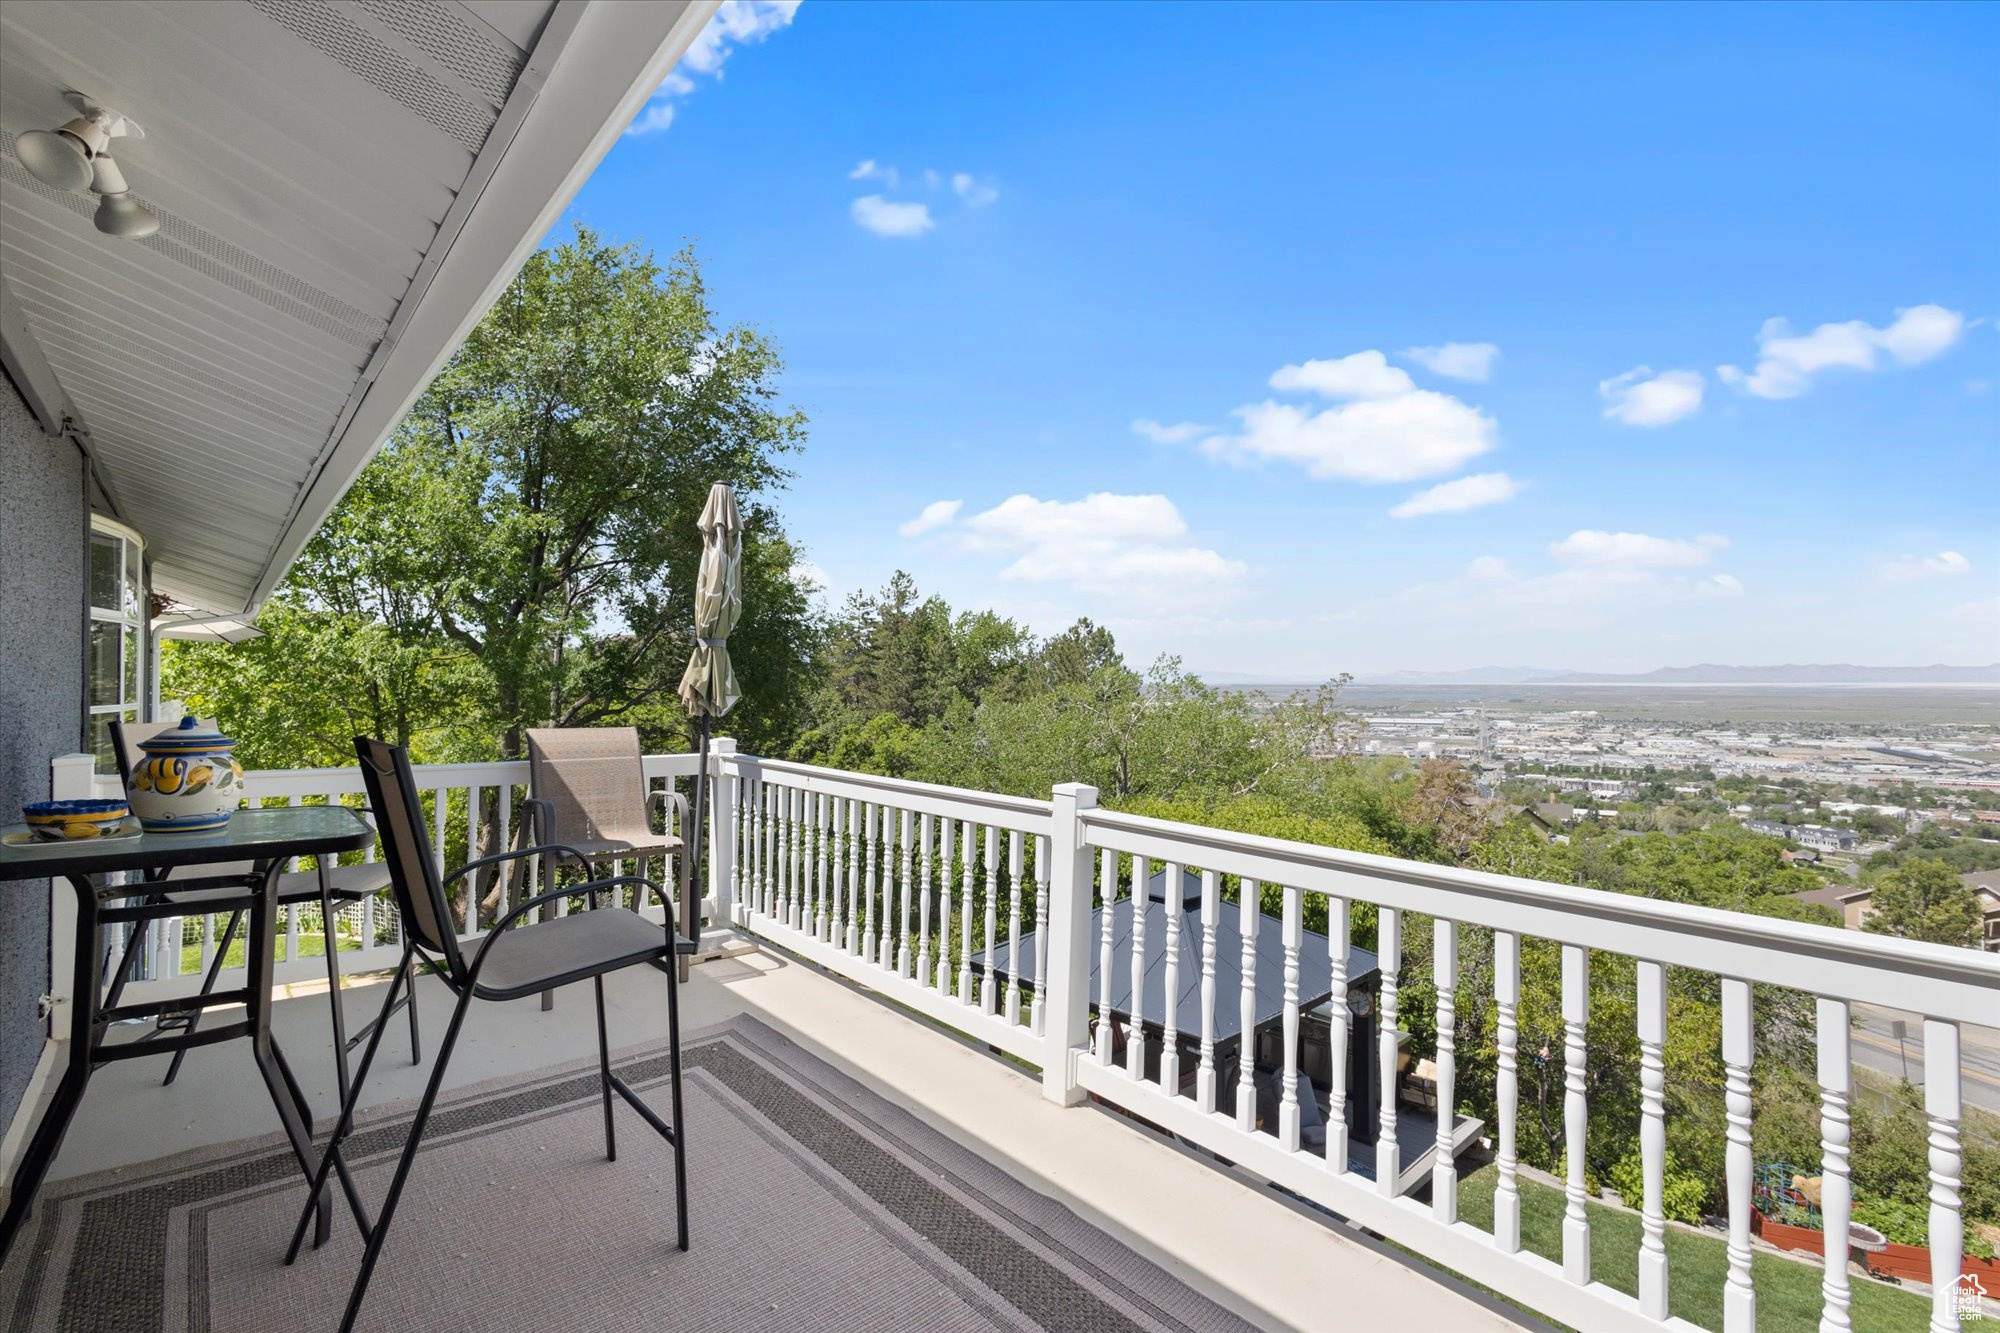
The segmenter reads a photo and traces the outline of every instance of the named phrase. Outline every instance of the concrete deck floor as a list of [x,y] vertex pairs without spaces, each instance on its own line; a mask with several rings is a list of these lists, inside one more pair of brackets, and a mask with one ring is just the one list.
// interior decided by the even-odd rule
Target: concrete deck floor
[[[684,991],[683,1030],[695,1031],[740,1013],[751,1014],[1139,1251],[1264,1328],[1310,1330],[1477,1330],[1515,1328],[1514,1322],[1457,1284],[1443,1284],[1403,1256],[1097,1108],[1059,1108],[1043,1099],[1038,1079],[787,955],[759,950],[700,963]],[[227,1043],[190,1053],[175,1087],[161,1088],[166,1058],[110,1065],[97,1074],[51,1175],[61,1177],[141,1162],[186,1149],[269,1133],[277,1121],[247,1050]],[[536,1000],[475,1005],[448,1074],[454,1088],[588,1056],[595,1047],[594,1013],[587,985],[561,990],[554,1011],[542,1012]],[[280,1001],[273,1025],[325,1127],[336,1107],[324,990]],[[418,1096],[452,1003],[439,982],[420,982],[426,1064],[412,1067],[402,1017],[396,1018],[365,1092],[368,1105]],[[663,977],[635,968],[606,983],[613,1047],[665,1037]],[[380,979],[344,990],[350,1025],[367,1021],[381,1004]]]

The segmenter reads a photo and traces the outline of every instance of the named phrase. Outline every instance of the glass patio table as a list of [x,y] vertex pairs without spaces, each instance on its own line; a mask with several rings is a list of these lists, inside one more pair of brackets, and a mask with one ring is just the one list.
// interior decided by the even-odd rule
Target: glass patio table
[[[29,880],[65,879],[75,891],[73,979],[63,1072],[14,1175],[0,1232],[0,1262],[4,1262],[67,1132],[93,1071],[105,1064],[237,1039],[247,1040],[306,1181],[317,1169],[307,1103],[270,1029],[277,917],[276,874],[292,857],[358,851],[373,843],[375,832],[355,810],[339,806],[239,809],[223,829],[14,845],[0,842],[0,895]],[[239,910],[247,913],[246,982],[240,989],[127,1005],[119,1004],[127,966],[121,963],[106,989],[98,931],[105,926]],[[236,1021],[155,1034],[141,1041],[106,1043],[109,1026],[131,1019],[184,1017],[237,1004],[245,1013]],[[171,870],[248,862],[252,868],[207,876],[182,874],[170,882],[174,899],[200,892],[199,904],[172,901],[162,884]],[[330,1196],[322,1199],[315,1244],[324,1241],[330,1229]],[[359,1218],[367,1216],[342,1163],[342,1187]],[[105,883],[102,876],[133,871],[139,882]],[[0,833],[21,834],[18,824]]]

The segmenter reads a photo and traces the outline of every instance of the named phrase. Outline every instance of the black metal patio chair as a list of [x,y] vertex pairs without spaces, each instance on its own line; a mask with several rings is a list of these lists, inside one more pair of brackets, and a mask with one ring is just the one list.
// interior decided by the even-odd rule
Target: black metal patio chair
[[[389,869],[380,862],[328,867],[323,860],[314,871],[285,871],[277,875],[276,900],[282,907],[318,906],[329,987],[338,1093],[344,1100],[350,1085],[348,1054],[371,1034],[375,1021],[355,1034],[346,1033],[336,930],[336,913],[389,886]],[[175,889],[175,880],[196,877],[205,880],[250,874],[252,866],[245,862],[169,871],[151,890],[162,899],[187,909],[190,916],[205,914],[206,903],[241,895],[233,888],[195,887]],[[109,725],[120,784],[129,798],[134,767],[146,759],[140,745],[170,727],[167,723],[128,723],[115,720]],[[213,992],[245,913],[239,908],[230,911],[198,991],[204,997]],[[115,1004],[144,943],[144,929],[135,931],[112,975],[110,1003]],[[421,1062],[418,1014],[413,989],[405,992],[412,1064]],[[195,1030],[203,1013],[198,1009],[161,1019],[156,1031]],[[162,1084],[174,1084],[188,1048],[175,1052]],[[218,729],[212,719],[201,720],[210,731]]]
[[[697,943],[676,933],[675,905],[657,883],[639,876],[613,877],[530,897],[504,915],[467,959],[454,932],[446,889],[452,882],[486,867],[537,854],[583,857],[576,849],[551,844],[478,858],[444,877],[435,861],[405,749],[366,737],[356,737],[356,749],[406,931],[405,964],[421,956],[458,998],[378,1217],[371,1225],[351,1191],[348,1198],[367,1246],[340,1328],[348,1333],[358,1315],[468,1010],[474,1000],[511,1001],[586,978],[594,982],[607,1158],[616,1161],[613,1093],[622,1098],[673,1147],[678,1248],[689,1248],[677,972],[666,966],[672,1123],[665,1122],[611,1069],[602,977],[608,973],[692,953]],[[347,1137],[384,1025],[378,1022],[363,1055],[285,1258],[293,1263]],[[629,885],[654,892],[662,902],[664,927],[626,907],[600,905],[599,894]],[[526,915],[566,894],[588,895],[593,910],[521,924]],[[406,965],[393,973],[383,1012],[389,1014],[410,972]]]

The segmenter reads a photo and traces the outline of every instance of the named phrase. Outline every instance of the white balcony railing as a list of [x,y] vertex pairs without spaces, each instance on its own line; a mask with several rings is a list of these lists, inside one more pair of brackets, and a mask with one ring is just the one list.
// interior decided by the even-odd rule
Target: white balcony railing
[[[1667,1312],[1670,1271],[1665,1240],[1667,968],[1689,968],[1719,980],[1726,1117],[1727,1271],[1722,1310],[1725,1333],[1749,1333],[1757,1321],[1751,1273],[1753,985],[1781,986],[1815,997],[1825,1234],[1845,1237],[1849,1216],[1850,1006],[1860,1000],[1924,1014],[1933,1333],[1959,1328],[1953,1293],[1962,1249],[1959,1027],[2000,1015],[2000,956],[1142,818],[1098,808],[1091,788],[1064,786],[1043,802],[742,756],[724,741],[715,758],[706,912],[1040,1069],[1046,1096],[1067,1105],[1093,1095],[1575,1328],[1693,1329]],[[1347,1123],[1349,921],[1361,904],[1377,910],[1379,1087],[1395,1087],[1404,925],[1412,913],[1431,920],[1436,1035],[1436,1122],[1428,1204],[1403,1196],[1396,1096],[1380,1096],[1373,1177],[1350,1168],[1350,1145],[1370,1128]],[[1592,957],[1634,959],[1641,1098],[1634,1134],[1644,1163],[1636,1296],[1593,1279],[1583,1153],[1591,1111],[1585,1074]],[[1523,940],[1560,946],[1562,1118],[1568,1152],[1560,1261],[1523,1249],[1516,1134]],[[1490,1234],[1460,1219],[1453,1151],[1460,932],[1491,930],[1496,1041],[1497,1183]],[[1275,1133],[1256,1122],[1254,1092],[1223,1113],[1211,1033],[1216,1013],[1240,1012],[1250,1029],[1261,889],[1282,901],[1283,1058]],[[435,854],[447,867],[509,842],[519,824],[525,763],[418,766],[417,783],[431,795]],[[1304,903],[1314,894],[1326,902],[1331,1092],[1323,1151],[1301,1141],[1300,980]],[[1092,932],[1093,908],[1145,890],[1155,865],[1171,887],[1199,871],[1201,931],[1185,939],[1172,910],[1162,938],[1149,938],[1139,913],[1125,942]],[[1165,1030],[1156,1071],[1138,1039],[1115,1064],[1113,1025],[1090,1022],[1108,1004],[1115,948],[1130,949],[1131,977],[1163,968],[1167,1013],[1129,1015]],[[249,773],[251,799],[361,802],[356,770]],[[342,954],[344,972],[395,959],[394,916],[386,897],[353,908],[361,947]],[[1237,911],[1243,939],[1237,994],[1218,994],[1215,924]],[[1847,1265],[1823,1268],[1821,1330],[1852,1328]],[[508,907],[504,881],[463,897],[462,933],[476,936]],[[162,942],[155,986],[193,987],[179,938]],[[647,756],[649,783],[683,785],[695,774],[694,755]],[[322,962],[299,955],[297,921],[288,924],[279,978],[322,975]],[[1198,1014],[1175,1012],[1181,969],[1200,974]],[[58,794],[80,794],[88,762],[57,761]],[[1039,945],[996,968],[990,947],[1032,932]],[[1192,1085],[1181,1077],[1175,1033],[1199,1037]],[[1094,956],[1106,993],[1089,994]],[[1240,885],[1238,905],[1221,900],[1229,882]]]

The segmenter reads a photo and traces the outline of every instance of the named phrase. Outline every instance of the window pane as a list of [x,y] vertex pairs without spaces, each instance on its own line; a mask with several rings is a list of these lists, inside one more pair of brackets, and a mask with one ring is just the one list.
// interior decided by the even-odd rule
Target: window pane
[[129,704],[138,702],[140,690],[140,673],[142,661],[138,631],[128,628],[123,634],[124,670],[124,690],[119,702]]
[[120,647],[122,628],[118,623],[92,622],[90,629],[90,705],[115,705],[122,702]]
[[98,773],[116,774],[117,768],[109,729],[111,722],[119,716],[114,713],[92,715],[89,720],[91,746],[96,758],[96,769]]
[[125,563],[122,607],[127,615],[137,619],[143,616],[141,602],[143,584],[140,547],[137,543],[127,541],[125,545]]
[[94,532],[91,537],[90,595],[91,606],[113,611],[120,611],[121,540],[114,536]]

